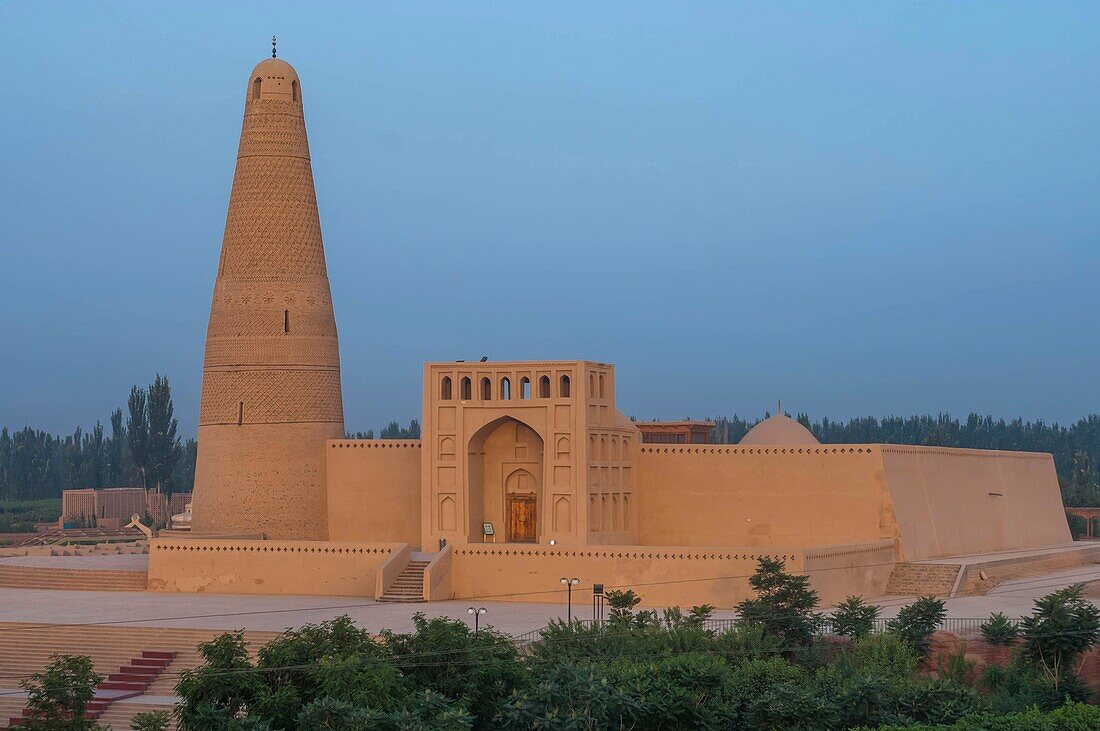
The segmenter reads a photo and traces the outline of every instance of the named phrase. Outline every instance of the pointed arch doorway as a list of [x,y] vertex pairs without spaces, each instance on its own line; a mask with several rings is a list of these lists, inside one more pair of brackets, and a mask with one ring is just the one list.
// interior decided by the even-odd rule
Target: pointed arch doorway
[[468,450],[468,480],[470,513],[473,525],[480,529],[482,523],[492,523],[506,542],[537,542],[541,527],[540,514],[542,505],[543,457],[544,446],[541,436],[528,425],[512,417],[503,417],[481,428],[470,440]]

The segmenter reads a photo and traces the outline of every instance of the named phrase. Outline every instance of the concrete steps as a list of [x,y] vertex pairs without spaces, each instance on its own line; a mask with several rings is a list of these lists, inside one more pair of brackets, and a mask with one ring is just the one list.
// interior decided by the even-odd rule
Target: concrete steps
[[0,565],[0,587],[13,588],[93,591],[146,591],[147,572],[98,569],[82,569],[50,568],[10,565]]
[[[84,715],[86,719],[97,720],[117,701],[142,695],[155,678],[170,664],[176,653],[169,651],[148,651],[142,651],[141,656],[130,659],[129,664],[119,668],[119,672],[109,674],[108,679],[101,682],[96,686],[94,697],[87,705]],[[32,714],[25,708],[20,716],[10,718],[9,726],[17,726]]]
[[[98,720],[117,729],[127,729],[132,715],[122,718],[131,706],[139,706],[133,713],[167,707],[132,702],[115,712],[127,698],[139,695],[172,696],[181,670],[195,668],[203,663],[196,646],[221,634],[222,630],[120,626],[45,625],[19,623],[0,623],[0,672],[5,690],[18,689],[20,679],[44,670],[53,654],[72,654],[90,656],[97,672],[106,678],[98,693],[103,701],[109,698],[112,702],[102,705],[103,716]],[[17,718],[21,713],[25,702],[22,697],[0,696],[0,719]],[[277,637],[280,633],[248,631],[244,635],[253,658],[262,645]]]
[[416,603],[425,601],[423,594],[423,577],[425,569],[429,562],[421,560],[411,560],[399,576],[387,587],[382,595],[376,599],[382,602],[405,602]]
[[950,596],[955,587],[962,566],[954,564],[921,563],[897,563],[892,571],[887,584],[886,593],[892,595],[909,595],[926,596],[931,595],[945,597]]

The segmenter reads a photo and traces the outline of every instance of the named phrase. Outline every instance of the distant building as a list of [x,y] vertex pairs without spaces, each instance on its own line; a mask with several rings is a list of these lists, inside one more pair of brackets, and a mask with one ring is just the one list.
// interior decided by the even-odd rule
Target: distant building
[[61,527],[75,527],[79,524],[84,527],[117,528],[124,526],[136,514],[143,519],[147,517],[157,524],[163,523],[171,514],[183,512],[185,505],[191,501],[191,492],[176,492],[171,495],[171,507],[166,509],[166,496],[140,487],[122,487],[116,488],[63,490],[62,498]]
[[641,443],[688,444],[710,444],[715,426],[712,422],[684,420],[686,421],[668,421],[634,422],[641,434]]

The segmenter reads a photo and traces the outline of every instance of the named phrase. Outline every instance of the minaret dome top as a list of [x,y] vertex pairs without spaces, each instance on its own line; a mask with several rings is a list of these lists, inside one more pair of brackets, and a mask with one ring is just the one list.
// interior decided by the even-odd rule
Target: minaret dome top
[[301,103],[301,88],[297,73],[291,65],[282,59],[274,58],[268,58],[256,65],[251,74],[248,95],[248,100],[270,100],[287,101]]

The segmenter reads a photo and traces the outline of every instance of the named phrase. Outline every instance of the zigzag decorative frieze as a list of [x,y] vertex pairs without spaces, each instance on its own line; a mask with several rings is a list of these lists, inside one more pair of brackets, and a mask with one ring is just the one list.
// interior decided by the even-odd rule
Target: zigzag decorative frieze
[[273,366],[316,366],[328,368],[339,368],[338,344],[335,337],[288,337],[273,342],[269,337],[248,337],[208,339],[203,368],[217,368],[266,365]]

